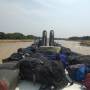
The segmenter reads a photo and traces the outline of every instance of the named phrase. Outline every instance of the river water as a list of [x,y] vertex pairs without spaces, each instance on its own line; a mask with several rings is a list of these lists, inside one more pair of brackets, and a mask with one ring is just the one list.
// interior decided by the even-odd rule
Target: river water
[[90,46],[80,46],[80,42],[75,41],[71,41],[61,40],[57,40],[56,42],[61,44],[63,46],[69,48],[73,51],[78,53],[86,55],[90,55]]
[[8,57],[14,52],[16,52],[18,48],[23,48],[31,45],[33,43],[31,42],[0,42],[0,62],[3,58],[4,59]]
[[[0,61],[5,58],[9,57],[13,52],[16,52],[18,48],[21,48],[29,46],[33,43],[31,42],[8,42],[10,43],[6,42],[2,42],[2,44],[0,41]],[[86,55],[90,55],[90,47],[84,46],[80,46],[79,42],[80,44],[80,42],[71,41],[59,40],[57,41],[55,41],[59,43],[63,46],[70,48],[72,51],[80,53]]]

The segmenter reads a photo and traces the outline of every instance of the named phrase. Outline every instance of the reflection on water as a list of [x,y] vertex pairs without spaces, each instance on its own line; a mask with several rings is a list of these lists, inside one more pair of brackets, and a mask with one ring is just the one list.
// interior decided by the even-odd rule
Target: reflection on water
[[1,60],[8,57],[14,52],[16,52],[18,48],[21,48],[29,46],[33,43],[31,42],[12,42],[8,43],[4,42],[5,43],[0,43],[0,60]]
[[80,53],[86,55],[90,55],[90,47],[84,46],[80,46],[80,42],[72,41],[59,40],[57,41],[55,42],[57,42],[61,44],[61,45],[71,49],[72,51]]

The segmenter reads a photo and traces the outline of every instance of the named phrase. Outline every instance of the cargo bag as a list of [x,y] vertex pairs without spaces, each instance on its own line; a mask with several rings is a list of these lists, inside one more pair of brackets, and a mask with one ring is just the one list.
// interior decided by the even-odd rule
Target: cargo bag
[[5,59],[4,58],[2,62],[4,62],[2,63],[13,61],[21,61],[19,60],[23,59],[23,54],[15,53],[14,52],[11,56]]
[[22,53],[23,51],[23,55],[24,54],[28,53],[29,55],[32,54],[33,49],[32,51],[33,48],[29,47],[28,47],[27,48],[23,48]]
[[[20,68],[19,66],[20,70],[20,76],[24,79],[29,80],[33,80],[33,76],[35,73],[38,81],[38,77],[39,73],[38,73],[40,70],[42,66],[46,65],[47,67],[48,65],[49,64],[47,60],[42,60],[42,56],[40,59],[36,58],[27,58],[23,59],[20,63]],[[45,65],[43,65],[43,64],[44,64]]]
[[57,60],[58,59],[58,55],[61,49],[60,47],[49,46],[45,47],[43,46],[39,48],[37,52],[41,53],[42,54],[50,60]]
[[48,58],[48,60],[57,60],[57,53],[51,52],[50,52],[43,53],[44,56]]
[[19,70],[18,69],[16,70],[9,70],[3,69],[1,70],[0,71],[0,90],[15,90],[16,87],[18,82],[19,76]]
[[77,59],[82,56],[83,55],[81,55],[77,53],[71,52],[71,53],[68,57],[68,61],[69,65],[81,64],[81,61]]
[[63,64],[63,65],[65,69],[68,65],[68,57],[67,59],[68,56],[66,54],[62,53],[60,55],[59,53],[59,58]]
[[70,49],[65,47],[61,47],[61,49],[60,53],[63,53],[68,55],[72,53]]
[[90,64],[86,64],[87,69],[87,73],[90,73]]
[[90,64],[90,55],[84,55],[77,58],[77,59],[80,63],[85,64]]
[[15,61],[11,62],[9,62],[1,64],[0,65],[0,69],[4,69],[13,70],[19,68],[19,62]]
[[37,58],[29,58],[29,60],[27,59],[20,62],[20,73],[21,79],[33,81],[34,83],[37,82],[42,83],[40,84],[50,85],[54,85],[58,87],[58,86],[62,87],[66,85],[67,85],[67,81],[65,77],[64,67],[63,66],[61,62],[57,61],[52,61],[42,58],[43,59],[39,58],[41,59]]
[[83,64],[75,64],[77,65],[72,65],[68,68],[70,68],[69,73],[71,78],[76,81],[81,81],[85,79],[85,77],[87,69],[85,65]]

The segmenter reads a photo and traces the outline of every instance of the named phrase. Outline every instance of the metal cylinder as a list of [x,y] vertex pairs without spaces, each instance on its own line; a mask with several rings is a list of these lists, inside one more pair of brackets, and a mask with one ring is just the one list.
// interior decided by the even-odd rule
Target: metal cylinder
[[44,30],[42,36],[42,46],[46,46],[47,44],[47,32],[48,31]]
[[49,46],[54,46],[54,30],[50,30],[49,42]]

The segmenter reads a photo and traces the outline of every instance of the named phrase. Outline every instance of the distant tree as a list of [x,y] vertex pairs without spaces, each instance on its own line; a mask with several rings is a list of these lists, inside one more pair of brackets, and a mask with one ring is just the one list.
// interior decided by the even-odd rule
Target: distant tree
[[14,39],[24,39],[25,36],[23,34],[19,33],[14,33],[12,34]]
[[5,33],[4,32],[0,32],[0,39],[5,39]]
[[69,40],[80,40],[82,38],[78,37],[70,37]]
[[24,39],[25,36],[23,34],[19,33],[8,33],[6,36],[7,39]]
[[80,39],[85,40],[90,40],[90,36],[84,36]]
[[33,35],[27,35],[25,36],[24,34],[16,32],[17,33],[8,33],[0,32],[0,39],[36,39],[40,38]]
[[82,37],[70,37],[69,40],[90,40],[90,36],[84,36]]
[[27,35],[26,38],[29,39],[34,39],[37,38],[33,35]]

